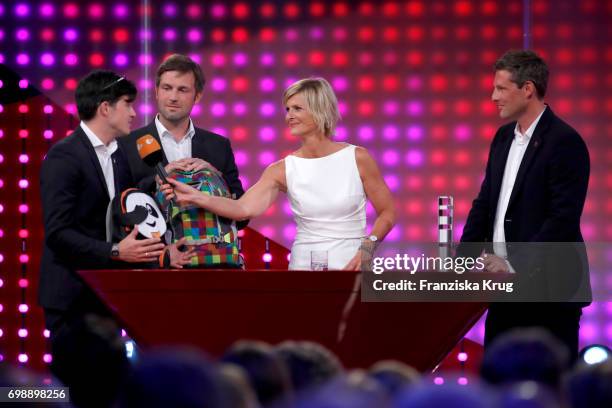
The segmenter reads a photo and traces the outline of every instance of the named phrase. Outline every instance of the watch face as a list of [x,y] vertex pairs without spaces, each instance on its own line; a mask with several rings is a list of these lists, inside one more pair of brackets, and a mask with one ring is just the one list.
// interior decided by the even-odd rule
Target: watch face
[[372,236],[369,236],[369,240],[373,242],[375,242],[379,239],[374,235],[370,235]]
[[125,205],[128,213],[134,211],[137,207],[141,207],[145,208],[147,212],[147,216],[143,221],[138,224],[138,232],[148,238],[164,236],[167,228],[161,212],[154,199],[145,193],[139,192],[128,194]]

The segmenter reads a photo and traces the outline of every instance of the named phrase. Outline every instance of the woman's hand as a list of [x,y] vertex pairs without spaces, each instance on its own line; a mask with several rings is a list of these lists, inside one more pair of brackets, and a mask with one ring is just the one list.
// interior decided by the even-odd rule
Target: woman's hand
[[179,206],[196,204],[197,200],[203,197],[203,193],[188,185],[170,178],[167,179],[169,184],[163,184],[160,189],[167,201],[174,199]]
[[351,259],[343,269],[344,270],[348,270],[357,271],[361,270],[362,255],[362,251],[358,250],[354,257]]

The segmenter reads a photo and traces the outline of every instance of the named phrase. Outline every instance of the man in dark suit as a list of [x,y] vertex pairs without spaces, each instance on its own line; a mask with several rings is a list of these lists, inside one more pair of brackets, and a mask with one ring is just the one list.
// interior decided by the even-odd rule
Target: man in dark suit
[[109,312],[77,276],[76,270],[120,267],[130,263],[153,262],[161,255],[164,245],[158,238],[136,240],[137,228],[119,243],[106,242],[106,217],[108,204],[114,196],[133,184],[127,161],[117,144],[116,138],[129,133],[131,123],[135,115],[133,104],[137,92],[132,82],[110,71],[95,71],[83,78],[76,88],[76,102],[81,122],[74,132],[52,146],[42,164],[40,176],[42,205],[44,218],[45,238],[40,274],[39,301],[45,312],[46,327],[50,330],[53,357],[52,372],[71,389],[71,399],[78,406],[108,406],[127,368],[127,361],[119,340],[118,329]]
[[[207,168],[213,168],[220,171],[228,185],[230,191],[237,199],[244,193],[231,145],[229,140],[219,135],[194,126],[190,116],[193,107],[201,98],[205,82],[205,78],[199,65],[184,55],[174,54],[166,59],[157,70],[155,94],[159,113],[152,123],[131,133],[128,137],[121,140],[122,147],[125,149],[134,178],[140,188],[146,191],[155,191],[154,170],[145,164],[139,156],[136,146],[137,139],[149,133],[159,141],[163,152],[163,163],[168,174],[174,170],[192,171]],[[237,223],[239,230],[247,225],[248,221]]]
[[[535,271],[515,270],[521,263],[521,257],[516,257],[517,262],[513,264],[512,256],[508,259],[511,243],[560,242],[568,243],[583,242],[580,227],[580,219],[586,197],[590,167],[587,147],[578,133],[555,115],[543,101],[547,86],[549,72],[545,62],[533,51],[509,51],[496,62],[493,97],[501,118],[513,121],[498,129],[491,145],[485,176],[479,194],[474,201],[463,231],[461,242],[492,242],[493,251],[484,254],[485,269],[490,272],[515,272],[527,276]],[[547,329],[567,345],[574,359],[578,350],[578,333],[581,308],[589,302],[541,302],[530,303],[494,303],[490,305],[485,327],[485,348],[499,335],[515,327],[539,326]]]

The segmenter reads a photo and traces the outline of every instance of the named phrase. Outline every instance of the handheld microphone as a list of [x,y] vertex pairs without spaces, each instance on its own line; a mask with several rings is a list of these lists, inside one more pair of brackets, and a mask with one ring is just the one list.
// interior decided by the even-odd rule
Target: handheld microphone
[[145,163],[151,167],[154,167],[157,174],[165,184],[169,184],[167,180],[168,175],[162,163],[163,161],[163,153],[159,143],[151,134],[147,134],[137,139],[136,143],[139,156]]

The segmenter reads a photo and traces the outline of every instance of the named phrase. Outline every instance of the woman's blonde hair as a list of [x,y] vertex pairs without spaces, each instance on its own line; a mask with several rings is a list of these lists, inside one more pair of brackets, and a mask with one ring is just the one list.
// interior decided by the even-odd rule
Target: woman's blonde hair
[[338,108],[337,98],[330,85],[324,78],[306,78],[298,81],[289,86],[284,92],[282,101],[285,107],[289,99],[299,93],[303,94],[306,101],[306,108],[313,116],[314,121],[325,136],[329,138],[334,134],[336,125],[341,118]]

